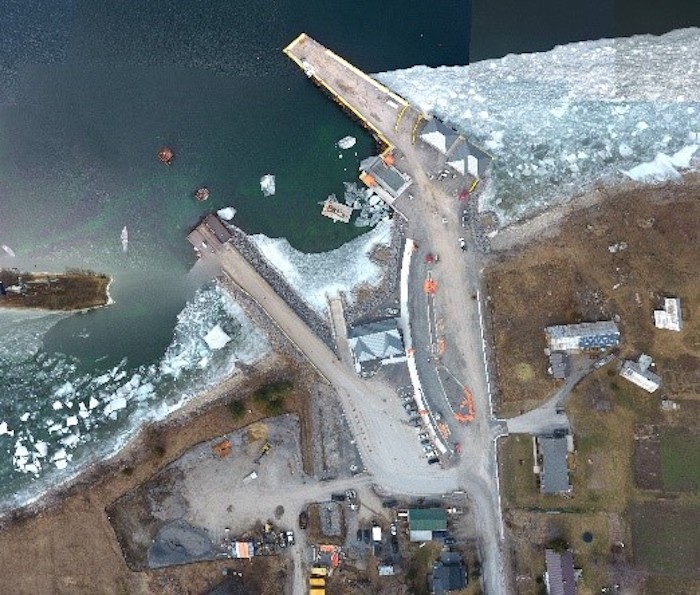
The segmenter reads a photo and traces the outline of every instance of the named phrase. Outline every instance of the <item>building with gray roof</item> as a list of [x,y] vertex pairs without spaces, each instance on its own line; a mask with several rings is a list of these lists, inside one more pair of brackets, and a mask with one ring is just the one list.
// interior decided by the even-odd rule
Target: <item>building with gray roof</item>
[[549,494],[554,494],[565,493],[571,491],[571,487],[569,479],[568,458],[568,445],[566,435],[554,434],[556,435],[542,435],[537,437],[538,448],[542,461],[540,471],[540,489],[542,493]]
[[545,554],[546,567],[545,580],[548,595],[575,595],[576,591],[574,561],[572,552],[568,550],[560,554],[550,549],[546,549]]
[[446,162],[448,166],[458,173],[463,176],[467,174],[476,178],[482,178],[484,175],[491,161],[491,157],[486,153],[476,147],[460,136],[457,142],[447,157]]
[[398,321],[395,317],[358,326],[348,328],[348,342],[355,365],[356,372],[360,373],[388,360],[395,360],[405,357],[405,350],[402,337],[398,325]]
[[434,595],[441,595],[453,591],[459,591],[465,588],[467,584],[466,568],[458,553],[453,552],[442,552],[440,559],[433,564],[433,571],[431,577],[431,590]]
[[363,159],[360,163],[359,170],[361,171],[360,178],[367,186],[371,188],[386,202],[390,205],[399,196],[411,185],[412,181],[411,177],[407,174],[400,171],[389,162],[381,157],[375,155]]
[[619,375],[650,393],[655,392],[662,384],[662,378],[650,370],[649,367],[652,363],[652,358],[645,354],[641,354],[637,362],[630,360],[624,361],[620,370]]
[[550,326],[545,329],[551,351],[557,351],[574,352],[586,350],[599,350],[617,346],[620,342],[620,331],[614,321],[601,321],[576,324]]

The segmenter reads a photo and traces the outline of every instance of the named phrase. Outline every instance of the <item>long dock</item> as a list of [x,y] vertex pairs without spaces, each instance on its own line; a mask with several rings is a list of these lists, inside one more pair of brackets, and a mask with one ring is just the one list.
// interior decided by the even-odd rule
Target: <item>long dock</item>
[[310,79],[323,88],[339,103],[350,112],[385,145],[385,150],[392,150],[396,144],[390,132],[395,129],[398,122],[403,119],[410,120],[410,116],[407,112],[413,112],[413,121],[420,113],[404,99],[304,33],[302,33],[284,49],[284,53],[300,67]]

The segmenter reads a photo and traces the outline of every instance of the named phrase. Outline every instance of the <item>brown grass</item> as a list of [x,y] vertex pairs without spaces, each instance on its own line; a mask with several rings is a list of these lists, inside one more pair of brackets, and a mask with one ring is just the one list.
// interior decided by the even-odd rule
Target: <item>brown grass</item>
[[[486,270],[485,277],[490,303],[501,414],[510,414],[533,407],[544,400],[558,385],[546,375],[544,326],[603,319],[620,314],[623,334],[623,354],[653,353],[660,369],[673,362],[684,373],[700,367],[700,315],[694,312],[700,293],[700,280],[696,274],[700,251],[700,189],[691,186],[674,200],[657,201],[654,190],[639,190],[620,195],[599,206],[578,212],[562,225],[560,234],[516,252],[501,256]],[[654,331],[652,312],[663,295],[677,295],[683,299],[686,323],[682,333]],[[684,381],[691,384],[688,397],[700,388],[700,371]],[[627,248],[614,254],[607,247],[625,241]]]
[[17,283],[19,274],[27,285],[26,293],[20,294],[9,293],[5,296],[0,296],[0,306],[16,308],[32,308],[54,310],[76,310],[102,306],[106,304],[108,299],[107,288],[110,280],[108,276],[88,271],[68,271],[62,274],[45,274],[17,273],[16,271],[0,270],[0,281],[4,282],[6,288]]

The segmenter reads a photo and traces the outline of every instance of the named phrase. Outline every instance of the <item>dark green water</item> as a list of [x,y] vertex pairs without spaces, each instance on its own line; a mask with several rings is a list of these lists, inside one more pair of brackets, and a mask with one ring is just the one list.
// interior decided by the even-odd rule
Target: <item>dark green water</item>
[[700,25],[700,3],[696,0],[670,0],[663,2],[652,0],[603,0],[571,2],[560,0],[473,0],[470,57],[472,61],[501,57],[509,53],[522,53],[548,51],[556,45],[579,41],[628,36],[647,33],[659,35],[675,29]]

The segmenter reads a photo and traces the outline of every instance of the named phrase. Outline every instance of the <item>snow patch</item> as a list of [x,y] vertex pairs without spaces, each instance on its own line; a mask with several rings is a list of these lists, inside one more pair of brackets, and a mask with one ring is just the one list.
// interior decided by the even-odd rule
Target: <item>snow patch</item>
[[204,340],[210,349],[215,350],[223,348],[231,339],[218,324],[205,335]]
[[336,296],[343,291],[347,299],[352,300],[352,289],[362,284],[377,285],[382,279],[382,269],[368,258],[376,247],[382,245],[389,245],[391,238],[391,221],[382,221],[372,231],[349,242],[335,250],[317,254],[305,254],[294,249],[286,239],[275,239],[259,234],[250,237],[265,258],[285,279],[296,292],[318,313],[326,315],[328,297]]
[[237,212],[235,208],[231,207],[226,207],[217,211],[217,215],[222,219],[226,221],[231,221],[234,217]]

